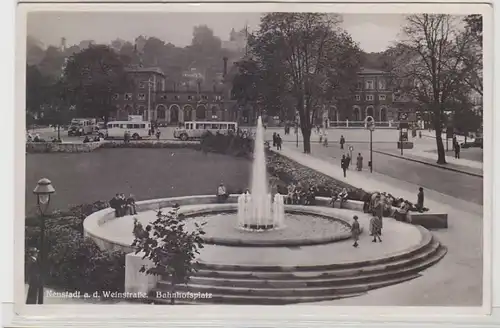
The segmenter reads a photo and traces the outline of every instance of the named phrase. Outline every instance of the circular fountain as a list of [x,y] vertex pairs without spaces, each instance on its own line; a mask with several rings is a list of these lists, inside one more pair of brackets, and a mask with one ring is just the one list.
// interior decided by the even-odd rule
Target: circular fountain
[[[226,203],[217,204],[214,196],[190,196],[142,201],[137,203],[139,215],[135,216],[144,227],[156,220],[156,212],[159,208],[167,210],[175,204],[181,205],[179,211],[186,223],[186,230],[194,229],[205,221],[203,240],[205,244],[198,257],[198,267],[187,285],[179,287],[183,291],[212,293],[213,298],[209,300],[200,300],[214,303],[247,304],[286,304],[304,302],[315,302],[362,295],[370,290],[400,283],[418,277],[421,271],[439,261],[447,251],[425,228],[398,222],[390,218],[384,219],[384,242],[373,246],[367,233],[362,234],[359,249],[354,249],[349,239],[353,216],[358,216],[362,230],[366,231],[370,224],[370,216],[362,212],[362,205],[348,200],[343,209],[330,208],[329,199],[317,199],[318,206],[284,205],[283,195],[269,193],[268,187],[264,146],[264,129],[259,116],[256,135],[250,192],[229,197]],[[127,253],[125,291],[142,291],[150,293],[151,300],[158,303],[166,301],[153,296],[171,287],[170,283],[162,280],[152,284],[148,277],[137,273],[143,265],[149,265],[131,245],[133,240],[133,220],[129,217],[115,218],[113,209],[105,209],[88,216],[84,222],[85,235],[95,241],[101,249],[120,250]]]

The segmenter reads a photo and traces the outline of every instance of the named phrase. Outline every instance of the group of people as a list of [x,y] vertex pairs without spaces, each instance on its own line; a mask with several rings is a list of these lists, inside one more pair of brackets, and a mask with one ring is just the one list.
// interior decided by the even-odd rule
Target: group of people
[[332,193],[330,203],[331,206],[334,207],[336,202],[339,202],[339,208],[342,208],[343,204],[348,200],[348,192],[347,188],[343,188],[341,191],[335,190],[332,191]]
[[[381,236],[382,232],[382,218],[373,211],[370,221],[370,236],[373,236],[372,242],[382,242]],[[359,245],[358,240],[359,242],[359,237],[361,233],[361,228],[358,220],[359,220],[358,216],[353,216],[353,221],[351,225],[351,234],[353,241],[354,239],[353,247],[357,248]]]
[[275,132],[273,134],[273,147],[276,147],[277,150],[281,150],[282,143],[282,139],[280,135]]
[[90,137],[88,135],[84,137],[83,143],[96,142],[98,142],[102,139],[98,136]]
[[[341,169],[342,167],[344,177],[346,177],[346,173],[350,166],[352,160],[349,154],[344,154],[346,155],[342,155],[341,162]],[[362,171],[363,169],[363,156],[359,152],[358,155],[356,159],[356,170],[358,171]]]
[[115,217],[122,217],[126,215],[137,215],[137,209],[134,196],[130,193],[129,197],[125,197],[124,193],[117,193],[109,202],[111,208],[115,209]]
[[315,200],[317,193],[317,189],[313,186],[306,188],[302,187],[300,183],[296,185],[292,183],[292,184],[288,185],[287,190],[287,195],[285,198],[285,204],[308,205],[315,205]]
[[29,131],[26,136],[27,142],[42,142],[44,141],[40,136],[38,133],[33,136]]

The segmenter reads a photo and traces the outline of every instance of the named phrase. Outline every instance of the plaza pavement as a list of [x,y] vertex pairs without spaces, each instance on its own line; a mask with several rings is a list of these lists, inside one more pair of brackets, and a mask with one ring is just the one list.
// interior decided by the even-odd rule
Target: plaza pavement
[[[372,291],[365,295],[355,298],[324,302],[320,304],[367,306],[380,306],[397,304],[401,306],[478,306],[482,305],[483,263],[483,206],[472,203],[431,190],[426,190],[425,206],[436,212],[443,212],[448,213],[449,229],[432,231],[434,235],[448,248],[448,253],[439,263],[425,271],[422,277],[409,282]],[[340,165],[331,163],[315,156],[303,154],[301,148],[297,149],[286,144],[282,149],[281,154],[301,164],[309,167],[338,180],[345,181],[354,186],[371,191],[385,191],[405,199],[414,200],[419,186],[414,184],[376,173],[348,171],[348,178],[344,178]],[[391,238],[387,234],[384,239]],[[396,236],[401,239],[405,236]]]

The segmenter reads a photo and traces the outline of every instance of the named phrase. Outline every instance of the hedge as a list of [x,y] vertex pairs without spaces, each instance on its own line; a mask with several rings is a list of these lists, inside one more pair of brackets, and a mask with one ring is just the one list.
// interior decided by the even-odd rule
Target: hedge
[[[92,293],[96,291],[123,291],[125,275],[125,253],[119,252],[102,251],[92,240],[83,237],[83,219],[92,213],[107,207],[107,203],[99,201],[91,204],[84,204],[72,207],[67,211],[58,211],[46,216],[46,242],[45,246],[48,252],[46,265],[47,271],[45,278],[48,286],[69,291],[78,291]],[[39,225],[40,217],[27,217],[25,223],[25,258],[27,258],[31,247],[39,247],[40,230]],[[27,271],[25,276],[26,280],[31,273]]]

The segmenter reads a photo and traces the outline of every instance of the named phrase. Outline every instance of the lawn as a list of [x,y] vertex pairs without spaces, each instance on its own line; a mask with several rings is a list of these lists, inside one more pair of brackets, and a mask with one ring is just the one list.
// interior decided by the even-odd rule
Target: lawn
[[133,193],[138,200],[190,195],[214,194],[219,183],[224,182],[229,191],[247,188],[251,171],[251,163],[246,159],[210,153],[206,154],[191,149],[103,149],[88,153],[64,153],[26,154],[26,186],[25,191],[26,203],[25,208],[28,215],[35,212],[36,199],[32,192],[38,180],[43,177],[50,178],[56,191],[51,202],[51,208],[65,209],[70,205],[111,199],[115,193],[122,192],[126,194]]

